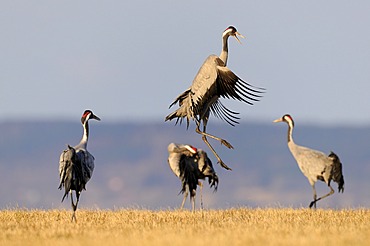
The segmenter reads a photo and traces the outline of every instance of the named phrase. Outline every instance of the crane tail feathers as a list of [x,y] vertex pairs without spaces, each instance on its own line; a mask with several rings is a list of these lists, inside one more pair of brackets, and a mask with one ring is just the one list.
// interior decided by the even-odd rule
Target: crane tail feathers
[[68,145],[68,149],[64,150],[60,158],[60,182],[59,189],[63,189],[61,188],[64,187],[64,194],[62,201],[62,203],[67,196],[68,198],[68,194],[71,190],[75,190],[77,194],[85,188],[86,177],[84,177],[80,160],[74,148]]
[[216,192],[218,188],[219,179],[216,173],[211,177],[208,177],[208,181],[210,185],[211,188],[214,187],[214,192]]
[[342,170],[342,164],[339,158],[334,152],[330,152],[329,156],[333,161],[332,177],[333,181],[337,183],[338,185],[338,192],[344,192],[344,178]]

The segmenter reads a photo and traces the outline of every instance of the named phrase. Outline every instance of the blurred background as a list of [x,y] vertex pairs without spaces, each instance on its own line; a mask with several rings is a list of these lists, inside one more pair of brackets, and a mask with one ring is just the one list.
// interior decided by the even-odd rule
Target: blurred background
[[[90,152],[96,157],[96,166],[94,174],[81,198],[80,206],[102,208],[139,207],[157,209],[178,207],[181,203],[180,182],[171,172],[167,163],[167,145],[171,142],[188,143],[208,151],[220,178],[219,190],[215,194],[209,188],[204,189],[204,203],[206,208],[223,208],[239,206],[307,206],[313,197],[310,185],[298,168],[286,145],[286,125],[270,123],[286,113],[290,113],[296,121],[295,139],[296,143],[327,152],[334,150],[339,156],[344,164],[345,192],[319,202],[318,206],[340,208],[370,206],[370,197],[368,175],[370,171],[370,114],[366,113],[369,98],[370,62],[369,1],[348,2],[343,0],[315,1],[196,1],[72,1],[54,2],[37,0],[32,2],[16,1],[1,1],[0,29],[2,34],[0,44],[0,207],[52,208],[69,207],[69,201],[59,204],[63,193],[59,189],[58,162],[60,154],[67,144],[76,145],[82,136],[80,118],[84,109],[92,109],[103,121],[91,123]],[[218,152],[233,171],[222,170],[192,126],[187,131],[185,125],[175,127],[173,122],[164,122],[164,117],[175,109],[167,107],[179,94],[189,87],[199,68],[208,55],[221,53],[221,34],[231,24],[245,37],[241,45],[233,39],[229,40],[229,68],[246,81],[268,90],[263,99],[252,107],[240,102],[222,100],[227,107],[241,113],[241,123],[234,128],[215,118],[210,119],[208,131],[229,140],[236,149],[230,150],[211,141]],[[323,182],[317,184],[318,194],[327,193],[328,189]]]

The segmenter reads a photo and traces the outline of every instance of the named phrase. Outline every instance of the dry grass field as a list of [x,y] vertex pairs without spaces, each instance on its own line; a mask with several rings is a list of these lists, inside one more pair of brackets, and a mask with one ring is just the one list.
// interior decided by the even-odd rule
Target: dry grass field
[[237,208],[233,209],[197,211],[193,213],[189,211],[167,210],[157,211],[128,209],[116,210],[77,210],[77,223],[71,223],[71,211],[65,210],[0,210],[0,245],[188,245],[308,245],[369,245],[370,239],[370,210],[366,209],[327,210],[292,209],[288,208],[271,209],[267,208],[261,209]]

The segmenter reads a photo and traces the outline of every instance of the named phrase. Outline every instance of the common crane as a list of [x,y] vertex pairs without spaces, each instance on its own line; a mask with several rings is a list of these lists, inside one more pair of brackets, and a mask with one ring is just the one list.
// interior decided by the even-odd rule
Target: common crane
[[[293,119],[289,114],[285,114],[282,118],[274,120],[273,122],[286,122],[288,125],[288,134],[287,136],[288,146],[300,169],[307,178],[313,190],[313,200],[308,207],[312,208],[313,205],[316,209],[316,202],[333,194],[334,190],[331,186],[331,181],[337,182],[338,186],[338,191],[343,193],[344,189],[344,178],[342,172],[342,164],[338,156],[333,152],[328,155],[320,151],[315,150],[295,144],[292,137],[293,127],[294,129],[294,123]],[[330,189],[329,193],[318,198],[316,193],[315,184],[317,180],[323,181],[327,184]]]
[[[63,202],[66,196],[67,198],[70,192],[72,209],[73,209],[72,220],[76,220],[75,212],[77,208],[79,200],[80,195],[82,190],[86,190],[85,186],[92,176],[94,168],[94,156],[87,151],[87,146],[89,134],[89,120],[92,119],[100,121],[99,117],[93,114],[92,110],[85,110],[81,118],[81,122],[83,127],[83,135],[81,140],[79,144],[74,147],[68,146],[69,147],[60,154],[59,168],[60,182],[59,189],[63,189],[61,188],[64,187],[64,195],[61,202]],[[76,199],[76,204],[74,204],[72,193],[73,189],[75,191]]]
[[[195,211],[195,200],[197,185],[199,185],[202,193],[202,183],[198,180],[203,180],[207,178],[210,185],[216,191],[218,187],[218,177],[215,171],[214,171],[212,163],[205,152],[190,145],[170,143],[168,146],[168,154],[169,152],[168,161],[169,165],[174,174],[181,180],[182,184],[182,188],[180,192],[184,194],[184,197],[181,205],[181,209],[183,209],[184,204],[189,192],[190,192],[190,199],[192,206],[192,210]],[[202,203],[202,195],[201,197],[201,205]]]
[[[179,102],[179,108],[172,113],[165,117],[165,121],[171,120],[177,117],[176,124],[186,118],[188,128],[190,119],[194,120],[196,124],[196,132],[202,135],[202,139],[208,146],[216,157],[220,165],[227,170],[231,170],[221,159],[214,149],[210,144],[206,138],[209,137],[221,142],[221,143],[230,149],[234,147],[227,141],[206,132],[206,127],[209,119],[210,111],[215,116],[225,121],[229,124],[233,126],[238,123],[239,117],[237,117],[238,113],[225,107],[219,99],[221,98],[230,98],[244,102],[253,106],[253,102],[258,101],[264,89],[255,87],[244,81],[235,74],[227,67],[228,51],[228,38],[233,35],[240,44],[238,36],[243,37],[233,26],[229,26],[223,33],[222,38],[223,44],[220,56],[214,55],[210,55],[202,65],[189,88],[177,97],[170,107]],[[200,130],[201,123],[203,123],[203,131]]]

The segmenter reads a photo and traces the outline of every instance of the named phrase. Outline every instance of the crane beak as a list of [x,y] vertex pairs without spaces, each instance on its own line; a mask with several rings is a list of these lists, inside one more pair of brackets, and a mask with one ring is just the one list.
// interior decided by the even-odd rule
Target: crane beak
[[94,119],[100,121],[101,120],[98,116],[94,115],[92,115],[91,119]]
[[242,38],[245,38],[243,35],[238,32],[236,32],[234,36],[239,43],[242,44],[238,37],[238,36]]
[[281,118],[274,120],[273,123],[282,122],[284,120]]

